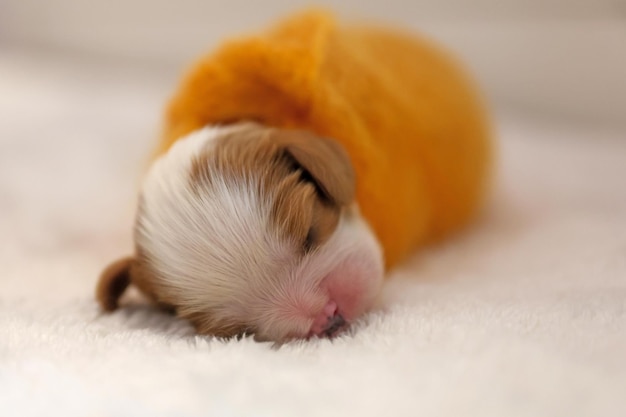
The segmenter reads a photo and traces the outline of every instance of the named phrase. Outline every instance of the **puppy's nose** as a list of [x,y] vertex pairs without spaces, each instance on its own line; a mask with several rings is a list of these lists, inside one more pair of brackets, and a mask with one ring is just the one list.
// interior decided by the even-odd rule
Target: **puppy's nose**
[[338,331],[346,325],[346,322],[342,315],[337,313],[329,318],[323,332],[325,336],[330,337],[334,335]]

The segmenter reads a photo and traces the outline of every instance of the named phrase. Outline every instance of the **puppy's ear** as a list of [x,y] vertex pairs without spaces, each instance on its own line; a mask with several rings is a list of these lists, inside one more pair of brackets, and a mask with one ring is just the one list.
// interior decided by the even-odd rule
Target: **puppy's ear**
[[355,174],[349,157],[345,149],[335,141],[320,137],[305,131],[292,131],[284,130],[278,132],[278,140],[280,145],[294,160],[310,178],[325,197],[337,205],[348,205],[355,199]]
[[112,311],[118,308],[118,301],[131,282],[131,269],[135,260],[133,257],[126,257],[112,263],[104,269],[100,276],[96,290],[96,298],[103,310],[108,311]]

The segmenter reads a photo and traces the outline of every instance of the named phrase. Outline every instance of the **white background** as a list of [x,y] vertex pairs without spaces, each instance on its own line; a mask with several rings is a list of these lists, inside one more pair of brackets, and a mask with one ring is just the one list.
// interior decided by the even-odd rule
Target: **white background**
[[[626,2],[622,0],[415,0],[395,0],[377,1],[341,0],[316,3],[331,7],[343,16],[369,18],[426,32],[456,51],[470,66],[495,104],[500,108],[522,111],[535,117],[565,117],[576,121],[626,125]],[[55,53],[69,52],[121,61],[148,63],[156,71],[167,71],[172,82],[190,60],[223,38],[247,30],[259,28],[285,13],[309,4],[303,1],[274,0],[256,1],[177,0],[110,0],[106,1],[62,0],[0,0],[0,45],[44,48]]]

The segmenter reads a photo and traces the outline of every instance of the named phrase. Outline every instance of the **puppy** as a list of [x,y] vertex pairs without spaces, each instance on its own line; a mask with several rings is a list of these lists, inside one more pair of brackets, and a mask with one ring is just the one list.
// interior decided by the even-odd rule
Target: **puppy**
[[226,337],[246,333],[255,334],[257,339],[279,341],[316,335],[332,335],[370,307],[381,286],[383,270],[382,251],[374,235],[360,214],[355,199],[355,177],[347,154],[338,143],[305,132],[270,128],[254,123],[243,123],[228,127],[207,127],[179,140],[168,153],[154,163],[142,186],[135,228],[136,256],[114,263],[102,275],[97,292],[98,299],[106,310],[116,309],[118,297],[131,282],[159,303],[174,308],[178,315],[192,321],[199,332]]
[[134,230],[135,254],[110,265],[100,276],[96,296],[104,310],[113,311],[130,283],[158,304],[189,320],[199,333],[227,337],[253,333],[257,339],[281,342],[296,338],[335,335],[373,306],[382,284],[384,273],[422,244],[445,236],[470,221],[481,202],[489,164],[489,141],[482,110],[467,81],[448,58],[426,42],[385,30],[339,25],[325,13],[309,12],[285,20],[265,34],[229,43],[194,66],[169,105],[163,142],[141,186]]

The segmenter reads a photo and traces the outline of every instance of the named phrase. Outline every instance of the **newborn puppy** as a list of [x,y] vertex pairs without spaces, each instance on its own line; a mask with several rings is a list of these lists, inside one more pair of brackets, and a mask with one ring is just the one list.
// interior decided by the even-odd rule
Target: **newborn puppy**
[[125,288],[131,283],[160,304],[173,308],[179,316],[189,319],[200,333],[227,337],[245,333],[254,334],[258,340],[284,341],[290,339],[334,334],[371,307],[381,285],[383,273],[382,251],[374,235],[360,214],[355,198],[355,175],[346,151],[337,142],[303,131],[272,128],[253,123],[242,123],[226,127],[206,127],[177,141],[170,150],[153,164],[142,186],[135,228],[136,256],[116,262],[102,274],[96,295],[105,310],[113,310]]
[[491,137],[485,110],[473,85],[457,62],[427,40],[394,30],[359,24],[342,24],[326,13],[313,11],[289,17],[267,30],[225,43],[192,66],[169,103],[157,154],[142,185],[136,218],[134,255],[112,264],[101,276],[96,295],[105,310],[114,310],[122,293],[131,283],[159,304],[192,321],[199,333],[223,336],[254,334],[258,339],[282,342],[294,338],[333,335],[371,308],[380,289],[383,273],[405,260],[417,247],[447,236],[467,225],[480,209],[488,185],[491,157]]

